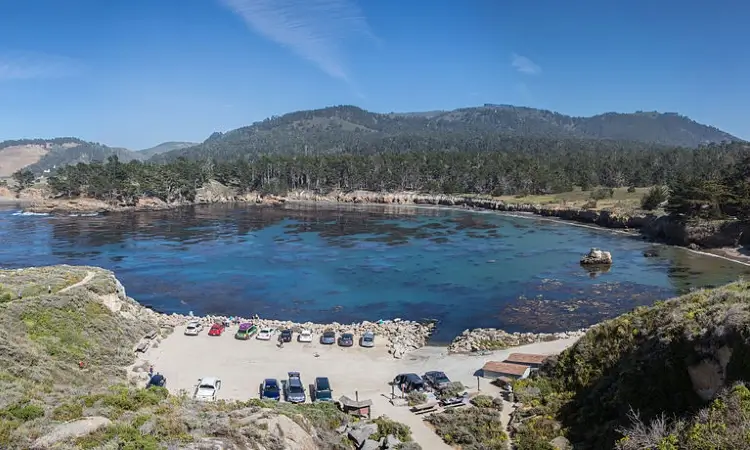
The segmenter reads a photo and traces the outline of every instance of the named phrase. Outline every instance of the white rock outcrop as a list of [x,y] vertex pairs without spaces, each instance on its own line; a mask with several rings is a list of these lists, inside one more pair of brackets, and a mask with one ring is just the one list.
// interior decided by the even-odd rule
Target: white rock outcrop
[[591,248],[588,254],[584,255],[580,261],[581,265],[612,265],[612,256],[610,252],[604,251],[597,248]]

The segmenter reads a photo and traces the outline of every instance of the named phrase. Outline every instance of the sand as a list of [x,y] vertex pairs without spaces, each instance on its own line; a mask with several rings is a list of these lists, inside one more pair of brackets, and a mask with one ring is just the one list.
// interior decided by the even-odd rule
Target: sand
[[[558,353],[575,342],[576,338],[532,344],[495,352],[484,356],[448,354],[446,347],[424,347],[407,354],[401,359],[395,359],[387,353],[385,339],[376,340],[376,346],[370,349],[359,347],[342,348],[335,345],[323,345],[318,342],[319,336],[314,336],[314,343],[300,343],[295,340],[278,349],[275,335],[271,341],[261,341],[254,338],[244,341],[234,339],[235,325],[218,337],[208,336],[206,329],[197,336],[184,336],[184,327],[178,327],[175,332],[140,358],[146,360],[167,378],[167,387],[173,394],[185,390],[192,396],[199,377],[216,376],[223,382],[217,398],[231,400],[245,400],[258,397],[260,385],[265,378],[285,379],[289,371],[299,371],[306,387],[317,377],[329,377],[336,399],[343,395],[354,398],[357,391],[360,399],[371,399],[374,403],[372,412],[374,417],[384,414],[411,427],[415,440],[426,449],[449,449],[423,420],[404,407],[395,407],[388,402],[391,392],[390,381],[399,373],[412,372],[420,374],[430,370],[442,370],[454,381],[460,381],[472,391],[477,390],[477,378],[473,375],[488,360],[502,360],[513,351],[546,354]],[[487,380],[479,379],[482,392],[493,394],[500,391]]]

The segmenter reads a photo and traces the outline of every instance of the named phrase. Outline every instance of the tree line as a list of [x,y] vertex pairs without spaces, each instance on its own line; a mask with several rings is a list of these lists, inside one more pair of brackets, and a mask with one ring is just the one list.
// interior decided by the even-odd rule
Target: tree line
[[[261,156],[253,160],[241,159],[233,161],[193,160],[182,158],[161,164],[135,161],[124,163],[113,155],[105,161],[61,167],[47,181],[55,196],[73,197],[86,196],[124,204],[134,204],[141,196],[157,197],[167,202],[192,201],[198,188],[211,179],[240,191],[282,194],[290,190],[306,189],[323,192],[333,190],[414,191],[449,194],[536,195],[571,191],[575,185],[587,190],[595,187],[656,186],[650,203],[644,199],[644,206],[651,210],[668,197],[667,211],[688,217],[714,218],[729,215],[737,216],[750,206],[750,152],[744,143],[723,143],[695,149],[630,150],[599,152],[592,148],[579,149],[538,147],[515,152],[423,151],[368,154],[296,155]],[[27,187],[34,178],[26,171],[20,171],[13,176],[20,188]]]

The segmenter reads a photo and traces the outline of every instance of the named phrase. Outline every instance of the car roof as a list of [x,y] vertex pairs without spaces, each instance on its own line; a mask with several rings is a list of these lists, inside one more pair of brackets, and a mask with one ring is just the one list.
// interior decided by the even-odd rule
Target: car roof
[[286,329],[282,330],[282,333],[290,333],[293,331],[290,329]]
[[216,377],[204,377],[202,378],[201,379],[200,384],[209,384],[214,385],[220,380]]
[[425,375],[436,376],[445,376],[445,373],[441,371],[429,371],[425,373]]
[[347,332],[348,333],[344,333],[343,332],[342,337],[353,337],[353,333]]
[[401,374],[398,376],[402,376],[406,378],[407,380],[412,381],[422,381],[421,377],[418,374],[414,373],[404,373],[406,374]]
[[265,379],[264,382],[264,384],[269,385],[278,385],[278,381],[275,379]]

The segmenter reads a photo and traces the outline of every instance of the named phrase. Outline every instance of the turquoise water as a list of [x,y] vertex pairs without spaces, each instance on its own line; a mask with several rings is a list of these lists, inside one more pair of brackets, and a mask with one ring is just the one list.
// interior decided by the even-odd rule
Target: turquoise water
[[[369,207],[354,208],[272,207],[219,205],[164,211],[82,217],[24,216],[12,209],[0,210],[0,266],[13,267],[67,263],[101,266],[115,271],[130,296],[161,311],[250,315],[315,322],[374,320],[382,318],[438,319],[437,341],[447,341],[466,328],[491,326],[513,331],[556,331],[584,326],[692,288],[727,283],[748,272],[748,267],[670,247],[659,247],[660,256],[646,259],[642,252],[652,246],[637,238],[533,218],[517,218],[495,213],[440,209]],[[608,272],[589,272],[579,265],[580,256],[593,246],[611,251],[616,262]]]

